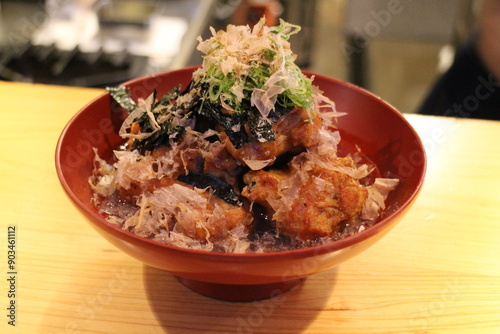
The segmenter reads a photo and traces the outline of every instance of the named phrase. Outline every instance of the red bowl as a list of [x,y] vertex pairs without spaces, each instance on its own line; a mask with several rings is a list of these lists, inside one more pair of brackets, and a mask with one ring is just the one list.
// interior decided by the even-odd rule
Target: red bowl
[[[399,177],[400,183],[387,199],[387,206],[378,222],[360,233],[340,240],[313,247],[287,251],[258,254],[228,254],[186,249],[164,244],[140,237],[109,223],[97,211],[91,201],[92,192],[88,182],[93,166],[93,147],[97,148],[101,157],[111,158],[112,150],[123,141],[117,134],[122,118],[122,110],[113,104],[109,94],[104,93],[81,109],[69,122],[60,136],[56,150],[56,168],[62,187],[72,201],[88,219],[91,225],[106,239],[121,250],[148,265],[169,272],[194,291],[218,299],[234,301],[246,301],[262,299],[278,295],[297,285],[303,278],[337,265],[362,252],[384,236],[408,211],[418,195],[424,179],[426,160],[423,145],[417,134],[401,114],[386,102],[359,87],[338,80],[315,74],[314,84],[336,103],[337,110],[348,114],[338,119],[338,127],[342,135],[342,146],[347,147],[359,146],[364,154],[375,163],[382,176]],[[188,85],[194,67],[142,77],[125,83],[130,90],[133,98],[146,97],[156,88],[160,97],[177,84]]]

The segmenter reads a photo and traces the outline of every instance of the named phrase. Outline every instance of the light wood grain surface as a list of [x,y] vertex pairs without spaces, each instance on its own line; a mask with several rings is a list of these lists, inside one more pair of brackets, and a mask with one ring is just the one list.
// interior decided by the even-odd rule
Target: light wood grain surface
[[[54,153],[57,139],[66,122],[84,105],[103,91],[99,90],[0,82],[0,333],[349,333],[500,333],[500,122],[407,115],[407,117],[422,137],[429,159],[426,181],[420,196],[410,212],[389,235],[364,253],[340,266],[309,277],[301,286],[277,299],[251,303],[227,303],[200,296],[180,285],[170,274],[148,267],[117,250],[94,231],[63,193],[55,172]],[[8,324],[9,305],[8,226],[16,226],[15,301],[15,327]]]

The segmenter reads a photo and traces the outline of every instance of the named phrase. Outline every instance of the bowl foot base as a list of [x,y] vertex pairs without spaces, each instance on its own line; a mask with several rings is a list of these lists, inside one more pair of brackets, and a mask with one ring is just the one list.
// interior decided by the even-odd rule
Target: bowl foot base
[[190,289],[202,295],[216,299],[225,301],[238,302],[248,302],[277,297],[299,285],[305,278],[297,279],[274,283],[251,285],[242,285],[222,284],[199,281],[176,276],[177,280]]

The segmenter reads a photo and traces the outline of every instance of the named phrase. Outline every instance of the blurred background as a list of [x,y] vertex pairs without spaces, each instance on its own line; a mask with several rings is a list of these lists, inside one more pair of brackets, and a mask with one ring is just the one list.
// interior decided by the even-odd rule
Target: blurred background
[[438,76],[450,66],[456,49],[467,39],[474,27],[475,8],[472,0],[230,0],[0,0],[0,80],[91,87],[103,87],[116,84],[142,75],[201,63],[201,54],[196,50],[197,36],[210,37],[209,26],[222,30],[228,23],[253,25],[264,14],[272,24],[280,18],[303,27],[301,32],[292,38],[292,49],[297,55],[297,62],[302,68],[355,83],[372,91],[406,114],[414,112]]

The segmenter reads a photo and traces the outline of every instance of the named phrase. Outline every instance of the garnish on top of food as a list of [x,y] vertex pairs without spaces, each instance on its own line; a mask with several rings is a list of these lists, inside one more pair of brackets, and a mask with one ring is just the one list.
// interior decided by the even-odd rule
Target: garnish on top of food
[[289,37],[301,28],[283,21],[276,27],[267,27],[263,18],[255,27],[229,25],[226,31],[212,31],[212,36],[206,40],[199,39],[198,49],[204,53],[202,66],[193,73],[191,83],[183,89],[178,85],[159,98],[154,90],[146,99],[132,100],[126,87],[107,88],[113,98],[129,113],[119,132],[125,143],[115,150],[113,162],[106,162],[96,152],[94,173],[89,182],[94,192],[96,205],[109,221],[141,236],[169,244],[198,249],[233,253],[276,251],[304,247],[335,240],[359,232],[374,223],[382,210],[388,193],[397,186],[398,180],[373,177],[375,166],[360,162],[360,155],[338,157],[339,132],[335,128],[335,118],[344,115],[336,111],[335,106],[294,63],[295,57],[290,47]]

